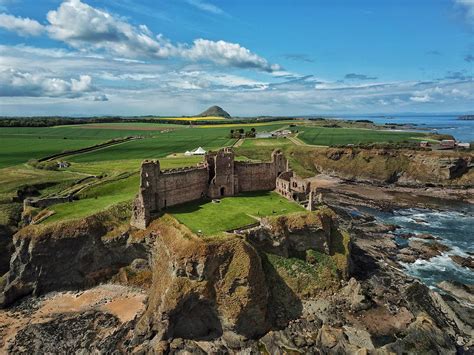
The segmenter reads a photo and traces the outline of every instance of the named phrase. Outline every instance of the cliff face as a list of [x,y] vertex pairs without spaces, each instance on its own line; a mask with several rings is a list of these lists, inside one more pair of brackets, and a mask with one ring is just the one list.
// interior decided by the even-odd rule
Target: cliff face
[[9,268],[9,264],[13,249],[12,240],[12,230],[9,226],[0,225],[0,277],[7,272]]
[[[296,351],[303,353],[399,353],[422,352],[454,353],[457,346],[460,352],[473,346],[472,311],[449,296],[444,297],[402,273],[396,260],[400,250],[389,233],[392,226],[377,225],[369,216],[346,215],[323,207],[317,211],[264,218],[261,225],[240,236],[221,235],[202,239],[168,215],[155,220],[146,230],[137,231],[101,215],[81,221],[47,227],[29,226],[15,235],[15,249],[2,303],[6,305],[27,294],[40,295],[51,290],[82,289],[77,292],[54,292],[39,298],[31,298],[0,312],[0,352],[68,352],[172,353],[282,353]],[[86,289],[103,280],[126,280],[146,267],[148,254],[151,258],[152,283],[147,291],[121,285],[104,284]],[[351,226],[352,240],[339,224]],[[352,278],[346,282],[350,268]]]
[[137,329],[137,338],[151,338],[155,348],[160,347],[160,342],[178,338],[200,340],[212,340],[222,336],[230,338],[234,337],[251,338],[264,333],[268,329],[267,314],[268,290],[259,255],[252,246],[239,238],[231,237],[207,241],[197,237],[171,217],[165,216],[151,225],[152,233],[156,235],[156,243],[153,250],[153,284],[150,290],[150,300],[145,315],[141,320]]
[[[136,342],[141,343],[146,339],[151,340],[151,346],[156,351],[164,351],[169,341],[178,338],[189,340],[223,340],[227,346],[237,346],[247,339],[257,338],[273,327],[283,326],[301,314],[301,297],[310,296],[304,285],[311,286],[320,281],[318,272],[334,265],[334,271],[341,265],[345,272],[326,275],[337,286],[347,272],[349,253],[348,247],[341,252],[337,251],[332,239],[335,227],[329,210],[315,213],[302,213],[266,219],[261,226],[250,231],[243,237],[217,237],[205,240],[196,236],[170,216],[163,217],[152,224],[148,230],[155,240],[153,251],[153,284],[150,290],[148,307],[136,330]],[[326,256],[328,263],[312,263],[306,259],[312,251]],[[283,255],[293,255],[289,262],[297,267],[289,270],[278,262],[286,259]],[[300,267],[302,278],[288,286],[287,282]],[[342,256],[344,261],[338,265],[336,259]],[[313,291],[322,291],[318,286]]]
[[31,294],[37,296],[51,291],[79,289],[92,286],[115,275],[121,267],[128,265],[136,258],[147,258],[147,249],[145,244],[132,241],[127,232],[108,236],[109,230],[98,215],[79,221],[50,226],[29,226],[19,231],[13,238],[14,251],[10,261],[10,268],[5,277],[5,284],[0,295],[0,306],[7,306],[21,297]]
[[410,186],[424,185],[457,186],[470,187],[474,186],[474,154],[470,152],[393,150],[383,149],[330,148],[296,151],[292,152],[292,157],[310,170],[335,176],[345,179],[357,181],[366,181],[380,183],[395,183]]

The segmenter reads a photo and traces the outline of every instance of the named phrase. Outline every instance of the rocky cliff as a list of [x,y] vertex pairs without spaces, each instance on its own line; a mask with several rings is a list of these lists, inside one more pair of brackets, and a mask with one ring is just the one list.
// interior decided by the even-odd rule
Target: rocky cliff
[[47,226],[28,226],[22,229],[14,235],[13,240],[14,253],[11,257],[9,271],[4,277],[3,291],[0,295],[0,306],[4,307],[27,295],[39,296],[51,291],[79,289],[92,286],[110,278],[118,272],[120,268],[128,265],[135,259],[148,257],[146,244],[140,241],[133,240],[126,231],[115,228],[120,221],[109,219],[108,211],[95,216],[89,217],[83,220]]
[[385,183],[393,183],[408,186],[430,185],[460,187],[474,187],[474,154],[470,152],[438,151],[422,151],[387,149],[332,148],[323,148],[321,149],[294,149],[291,153],[292,158],[311,171],[328,174],[349,180],[366,182]]
[[[259,226],[238,235],[225,234],[206,238],[198,237],[168,214],[160,217],[145,230],[133,230],[125,223],[126,213],[102,214],[79,221],[42,227],[29,225],[14,236],[15,248],[1,302],[6,306],[26,295],[34,295],[0,312],[0,351],[61,352],[185,353],[350,353],[452,353],[466,351],[473,345],[473,315],[470,307],[459,303],[451,296],[442,296],[402,273],[397,258],[399,249],[389,233],[394,227],[379,225],[371,218],[323,207],[316,211],[264,218]],[[129,287],[130,281],[139,279],[139,271],[149,267],[152,274],[150,287]],[[46,292],[73,289],[82,291],[54,292],[37,298]],[[106,279],[109,284],[89,288]],[[126,283],[119,287],[112,282]]]
[[199,340],[214,340],[222,336],[230,339],[251,338],[265,333],[269,326],[267,318],[268,288],[263,271],[261,261],[257,251],[248,243],[239,238],[234,237],[205,241],[195,235],[168,215],[151,225],[151,233],[156,234],[156,243],[153,250],[153,280],[147,310],[137,329],[138,338],[150,339],[155,349],[160,348],[161,344],[176,338]]

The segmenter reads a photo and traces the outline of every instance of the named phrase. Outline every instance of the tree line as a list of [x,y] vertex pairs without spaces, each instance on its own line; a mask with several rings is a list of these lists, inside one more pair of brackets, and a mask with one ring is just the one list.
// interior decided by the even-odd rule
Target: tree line
[[[182,125],[219,125],[228,121],[202,120],[176,120],[157,117],[146,116],[138,117],[122,117],[118,116],[110,117],[66,117],[46,116],[44,117],[0,117],[0,127],[49,127],[63,125],[72,125],[96,123],[114,123],[119,122],[132,123],[136,122],[147,123],[175,124]],[[257,117],[253,118],[232,119],[228,120],[234,124],[270,122],[285,120],[291,120],[294,118],[282,117]]]

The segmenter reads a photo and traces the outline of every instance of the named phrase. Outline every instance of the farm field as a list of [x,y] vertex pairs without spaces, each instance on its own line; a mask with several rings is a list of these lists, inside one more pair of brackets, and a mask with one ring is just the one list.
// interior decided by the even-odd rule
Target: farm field
[[207,116],[203,117],[153,117],[154,119],[161,120],[165,120],[184,121],[223,121],[228,120],[227,118],[215,116]]
[[0,155],[0,169],[3,168],[19,164],[24,163],[31,159],[36,159],[56,153],[62,152],[66,150],[73,150],[87,147],[103,142],[99,139],[92,139],[70,138],[66,139],[60,138],[45,138],[41,137],[31,137],[27,138],[13,137],[0,137],[1,142]]
[[243,148],[247,148],[270,147],[274,147],[275,149],[280,148],[284,146],[288,146],[293,145],[295,144],[290,140],[286,138],[252,138],[248,139],[245,139],[242,145],[240,146]]
[[[167,129],[170,125],[165,126],[157,124],[141,124],[137,123],[132,126],[128,124],[117,124],[111,123],[102,125],[95,124],[87,125],[64,126],[48,127],[0,127],[0,138],[1,142],[0,157],[0,169],[6,167],[24,163],[31,159],[36,159],[53,154],[62,152],[68,150],[75,150],[95,145],[112,139],[130,136],[149,136],[160,134],[160,131]],[[173,125],[174,129],[183,129],[183,126]]]
[[[256,128],[257,132],[269,132],[289,126],[289,122],[279,121],[250,124],[233,124],[227,123],[215,125],[189,126],[185,125],[126,122],[120,123],[102,123],[48,127],[0,128],[1,149],[0,154],[0,219],[6,222],[21,204],[10,202],[18,189],[27,185],[37,185],[39,196],[50,196],[84,186],[75,202],[53,205],[47,209],[55,212],[42,223],[49,223],[88,216],[121,202],[130,201],[135,197],[139,183],[138,173],[143,159],[159,159],[163,169],[197,165],[202,160],[202,156],[185,157],[182,153],[200,146],[207,150],[216,150],[222,147],[233,145],[237,140],[229,137],[231,130]],[[272,195],[240,196],[236,199],[224,199],[219,205],[211,204],[180,206],[176,213],[181,221],[206,234],[211,234],[254,222],[253,216],[272,214],[271,206],[276,203],[291,209],[299,207]],[[324,145],[382,141],[398,141],[423,138],[423,133],[398,132],[349,128],[327,128],[309,124],[302,126],[303,121],[298,123],[299,138],[306,143]],[[309,148],[298,146],[288,138],[259,139],[244,139],[241,146],[236,149],[237,160],[268,160],[272,151],[278,147],[286,152],[291,166],[301,176],[305,177],[313,174],[292,157],[291,150]],[[25,163],[31,159],[39,158],[56,153],[88,147],[111,140],[129,136],[139,136],[143,138],[129,141],[83,153],[72,154],[63,158],[71,164],[68,168],[55,171],[35,169]],[[219,214],[220,224],[215,226],[202,225],[203,221]],[[93,179],[77,186],[79,180],[91,175]],[[259,205],[259,210],[252,210],[252,206]],[[192,214],[188,209],[195,209]]]
[[[73,162],[83,162],[81,163],[109,160],[140,159],[155,159],[167,156],[174,153],[183,153],[188,150],[192,150],[198,147],[202,147],[206,150],[218,149],[227,146],[231,146],[237,140],[229,137],[230,128],[219,125],[214,125],[207,127],[192,127],[186,126],[182,129],[178,129],[160,133],[152,137],[133,141],[88,153],[73,156],[69,160]],[[285,124],[273,124],[265,127],[265,130],[269,129],[273,130],[285,127]],[[237,126],[248,130],[251,127],[241,126]]]
[[418,132],[406,132],[382,130],[361,129],[353,128],[338,128],[316,127],[310,127],[306,126],[300,128],[300,132],[297,137],[306,144],[327,146],[334,145],[359,144],[372,143],[393,143],[412,140],[426,136],[426,134]]
[[[110,174],[111,172],[118,173],[139,171],[143,159],[127,159],[125,160],[116,160],[92,162],[88,162],[84,163],[80,162],[72,162],[71,166],[66,170],[72,172],[96,175]],[[179,156],[171,158],[160,158],[160,164],[163,169],[168,169],[195,165],[202,161],[203,157],[201,156],[192,156],[188,157],[184,156]]]
[[219,203],[198,201],[170,208],[166,211],[171,214],[179,221],[196,233],[200,232],[204,235],[208,236],[257,222],[254,217],[262,217],[270,215],[278,215],[305,210],[298,204],[289,201],[274,192],[253,192],[251,193],[244,193],[237,196],[222,198]]
[[[236,140],[228,138],[230,126],[226,125],[219,125],[201,126],[193,128],[181,125],[146,123],[111,123],[45,127],[0,127],[0,138],[2,142],[0,153],[0,168],[11,166],[24,163],[31,159],[37,159],[49,155],[69,150],[75,150],[95,145],[113,139],[131,136],[140,136],[145,138],[141,140],[128,142],[114,147],[106,148],[76,156],[70,160],[78,162],[89,162],[109,160],[160,158],[176,152],[184,152],[201,146],[205,149],[215,149],[233,144]],[[271,123],[265,125],[265,130],[273,130],[284,127],[285,123]],[[231,126],[236,129],[241,128],[247,129],[260,125],[244,125]],[[258,131],[264,129],[256,127]]]

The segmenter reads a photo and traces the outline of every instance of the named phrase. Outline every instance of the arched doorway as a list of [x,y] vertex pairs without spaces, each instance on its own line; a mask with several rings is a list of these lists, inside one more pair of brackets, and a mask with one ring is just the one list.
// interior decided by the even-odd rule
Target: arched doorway
[[225,194],[225,187],[221,187],[220,190],[220,196],[224,196]]

